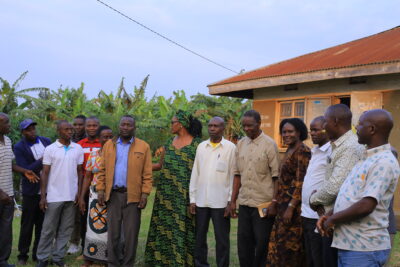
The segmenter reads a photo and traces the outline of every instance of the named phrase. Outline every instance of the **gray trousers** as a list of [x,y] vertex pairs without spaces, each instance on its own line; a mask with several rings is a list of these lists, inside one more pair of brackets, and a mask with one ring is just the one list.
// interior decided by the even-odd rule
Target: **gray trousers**
[[14,211],[14,202],[10,203],[12,204],[6,204],[0,203],[0,266],[7,265],[7,261],[9,258],[11,253],[12,245],[12,226]]
[[[133,266],[134,264],[138,242],[138,237],[140,226],[141,211],[138,207],[138,203],[131,203],[127,204],[127,193],[114,192],[111,193],[110,201],[107,204],[107,210],[108,238],[107,242],[108,262],[108,267],[121,266]],[[121,228],[123,232],[125,241],[122,260],[122,264],[120,260],[121,254],[119,250],[121,241]]]
[[76,209],[74,204],[71,200],[67,202],[56,202],[48,203],[48,207],[46,211],[39,243],[37,251],[37,259],[41,261],[47,261],[52,255],[52,260],[56,262],[63,260],[66,253],[67,245],[72,233],[73,229]]

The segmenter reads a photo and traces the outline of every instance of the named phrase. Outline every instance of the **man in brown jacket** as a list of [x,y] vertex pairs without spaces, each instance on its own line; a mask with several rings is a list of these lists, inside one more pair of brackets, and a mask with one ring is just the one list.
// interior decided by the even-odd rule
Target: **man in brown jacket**
[[[145,208],[147,201],[147,197],[150,193],[152,188],[152,164],[150,146],[144,141],[134,137],[135,127],[135,121],[133,117],[126,115],[121,118],[119,128],[119,137],[109,141],[104,145],[102,153],[102,159],[100,163],[100,170],[96,187],[98,194],[98,199],[100,206],[107,202],[108,244],[107,242],[108,260],[108,266],[133,266],[138,242],[138,236],[140,225],[140,221],[141,209]],[[122,263],[119,259],[120,252],[118,251],[120,240],[121,226],[123,229],[125,244]]]

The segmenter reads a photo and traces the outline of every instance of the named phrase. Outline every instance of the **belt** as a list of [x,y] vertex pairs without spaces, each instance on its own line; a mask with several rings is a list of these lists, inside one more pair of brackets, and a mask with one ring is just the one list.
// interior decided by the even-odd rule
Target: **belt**
[[114,192],[125,193],[127,192],[127,188],[125,187],[119,187],[117,186],[113,188],[112,191]]

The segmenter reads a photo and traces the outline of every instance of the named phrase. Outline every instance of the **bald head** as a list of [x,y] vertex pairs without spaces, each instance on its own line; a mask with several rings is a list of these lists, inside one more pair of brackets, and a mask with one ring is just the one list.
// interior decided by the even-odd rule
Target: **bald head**
[[357,133],[359,137],[359,142],[362,144],[366,144],[369,146],[375,143],[381,143],[380,145],[388,143],[389,136],[391,131],[393,127],[393,118],[391,114],[387,111],[383,109],[375,109],[364,112],[359,119],[359,123],[357,127]]

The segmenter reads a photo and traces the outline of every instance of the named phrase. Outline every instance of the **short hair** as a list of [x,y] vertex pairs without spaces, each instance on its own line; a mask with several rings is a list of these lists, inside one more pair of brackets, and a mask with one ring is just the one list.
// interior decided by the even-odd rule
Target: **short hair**
[[249,110],[244,113],[243,117],[250,117],[254,118],[254,119],[257,123],[261,123],[261,117],[259,112],[255,110]]
[[300,133],[300,140],[303,141],[307,139],[308,137],[308,131],[307,127],[303,121],[301,119],[297,118],[290,118],[286,119],[283,119],[280,124],[279,127],[279,132],[281,136],[283,127],[286,123],[293,125],[296,130],[296,131]]
[[86,121],[87,117],[86,119],[86,116],[85,116],[81,114],[81,115],[76,116],[74,119],[81,119],[85,121]]
[[87,118],[86,117],[85,122],[89,120],[94,120],[98,122],[99,124],[100,122],[98,118],[99,117],[93,116],[91,116]]
[[102,125],[98,128],[96,136],[97,135],[99,137],[102,131],[105,130],[111,130],[111,128],[110,127],[105,125]]
[[68,124],[70,123],[66,120],[59,120],[56,122],[56,126],[57,130],[59,130],[62,124],[67,123]]
[[9,118],[8,114],[4,113],[5,112],[0,112],[0,117],[4,117]]
[[351,127],[352,121],[352,113],[350,109],[347,105],[341,104],[336,104],[328,107],[328,112],[337,119],[340,124],[349,127]]
[[318,122],[325,123],[325,117],[323,116],[317,116],[319,117],[315,117],[312,121],[313,122]]
[[132,115],[126,114],[127,115],[123,115],[120,119],[120,123],[122,120],[122,119],[127,118],[129,118],[133,120],[135,124],[135,119]]

